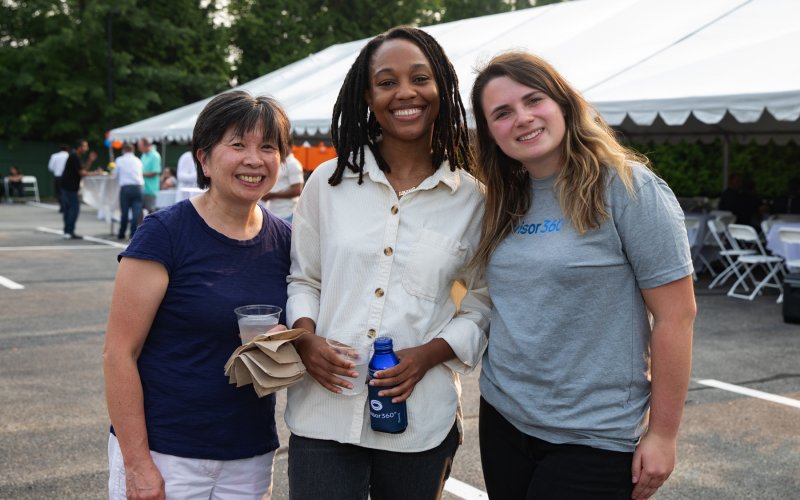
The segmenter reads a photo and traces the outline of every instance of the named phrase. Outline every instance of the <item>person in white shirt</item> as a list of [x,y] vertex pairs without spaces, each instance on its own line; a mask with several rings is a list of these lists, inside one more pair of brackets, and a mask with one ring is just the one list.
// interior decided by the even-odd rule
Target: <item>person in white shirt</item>
[[[479,240],[484,205],[477,181],[465,171],[469,166],[469,140],[464,108],[459,96],[455,71],[438,43],[424,31],[398,26],[368,42],[348,72],[334,109],[331,133],[339,157],[321,164],[307,182],[294,215],[287,309],[287,323],[309,331],[293,341],[308,372],[302,381],[289,388],[285,419],[291,433],[289,448],[289,485],[291,498],[374,499],[440,498],[461,438],[460,375],[476,368],[486,345],[490,303],[484,281],[464,265],[471,259]],[[351,397],[340,393],[353,385],[340,377],[355,376],[354,364],[337,355],[327,344],[325,338],[354,332],[369,338],[391,336],[400,364],[377,372],[369,385],[383,388],[379,394],[407,404],[408,428],[401,434],[380,433],[371,429],[366,390]],[[467,291],[459,309],[449,296],[455,280],[463,283]]]
[[130,229],[130,239],[133,237],[143,210],[143,188],[144,182],[142,161],[134,155],[134,146],[130,144],[125,144],[122,149],[123,155],[115,160],[114,175],[117,179],[120,189],[119,198],[120,202],[121,216],[118,238],[122,241],[125,237],[129,220],[129,212],[131,212]]
[[48,164],[48,170],[54,175],[54,191],[59,204],[59,213],[63,213],[64,209],[61,193],[61,179],[69,154],[69,149],[67,145],[61,145],[59,151],[51,155]]
[[262,198],[262,205],[275,215],[291,223],[293,218],[294,211],[303,188],[304,180],[302,164],[296,158],[292,153],[280,164],[280,170],[277,182],[271,191]]
[[191,150],[185,152],[179,157],[176,168],[177,188],[176,202],[190,197],[191,192],[185,190],[188,188],[198,188],[197,177],[197,168]]

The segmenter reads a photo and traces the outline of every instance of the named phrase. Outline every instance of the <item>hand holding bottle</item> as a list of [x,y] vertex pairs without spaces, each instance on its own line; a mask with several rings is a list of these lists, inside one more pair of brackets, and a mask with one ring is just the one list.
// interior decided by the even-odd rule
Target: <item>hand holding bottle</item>
[[430,342],[420,346],[398,350],[396,354],[399,359],[399,363],[393,367],[376,372],[369,385],[379,389],[379,395],[383,396],[392,397],[392,402],[403,402],[411,396],[416,385],[430,369],[440,363],[456,357],[454,353],[447,342],[442,339],[434,339]]

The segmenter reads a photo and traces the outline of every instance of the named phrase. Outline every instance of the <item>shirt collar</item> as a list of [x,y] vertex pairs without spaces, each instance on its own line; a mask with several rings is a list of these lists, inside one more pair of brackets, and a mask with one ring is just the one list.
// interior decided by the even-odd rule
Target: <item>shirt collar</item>
[[[429,177],[419,184],[418,189],[431,189],[442,183],[449,187],[452,193],[456,192],[461,183],[461,179],[458,171],[450,171],[449,161],[444,161],[436,171]],[[374,182],[390,185],[383,171],[381,171],[374,156],[368,147],[364,147],[365,162],[364,163],[364,174]],[[357,178],[359,174],[347,168],[343,174],[343,178]]]

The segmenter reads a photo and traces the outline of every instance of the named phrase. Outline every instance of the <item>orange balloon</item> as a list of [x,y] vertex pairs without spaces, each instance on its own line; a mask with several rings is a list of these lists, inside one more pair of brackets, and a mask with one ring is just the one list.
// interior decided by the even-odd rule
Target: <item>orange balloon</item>
[[118,140],[116,140],[112,142],[112,147],[115,149],[119,149],[123,146],[123,142]]

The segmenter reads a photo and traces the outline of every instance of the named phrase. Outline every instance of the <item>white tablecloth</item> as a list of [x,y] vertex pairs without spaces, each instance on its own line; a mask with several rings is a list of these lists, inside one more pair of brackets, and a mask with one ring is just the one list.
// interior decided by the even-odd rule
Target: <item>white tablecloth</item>
[[[696,272],[701,272],[706,262],[712,262],[718,258],[718,249],[714,241],[709,238],[710,234],[708,231],[708,220],[714,219],[716,216],[709,213],[685,213],[685,220],[696,219],[697,223],[696,227],[690,227],[691,225],[687,223],[687,234],[691,250],[691,254]],[[701,254],[705,258],[705,262],[700,258]]]
[[767,235],[767,242],[766,247],[774,255],[780,256],[788,260],[800,259],[800,245],[796,244],[785,244],[780,240],[779,231],[782,228],[790,228],[800,230],[800,223],[788,223],[776,222],[771,227]]
[[190,188],[183,188],[163,190],[159,191],[156,198],[156,208],[165,208],[179,201],[190,198],[205,191],[202,189],[194,187]]
[[110,175],[102,175],[98,176],[83,176],[81,193],[83,202],[97,210],[97,215],[98,219],[103,219],[110,223],[114,216],[119,217],[119,189],[117,179]]

